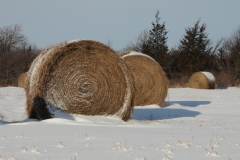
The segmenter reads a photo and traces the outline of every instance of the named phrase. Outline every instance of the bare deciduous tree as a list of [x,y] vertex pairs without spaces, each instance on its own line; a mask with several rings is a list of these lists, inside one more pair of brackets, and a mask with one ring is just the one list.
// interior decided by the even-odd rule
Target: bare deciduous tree
[[122,50],[124,51],[132,50],[134,51],[143,53],[144,49],[145,44],[146,45],[149,38],[149,31],[147,30],[143,30],[143,31],[139,33],[139,34],[135,39],[134,41],[130,41],[128,45],[127,43],[127,47]]
[[229,37],[224,39],[223,45],[222,46],[218,51],[218,65],[222,73],[226,75],[228,78],[230,85],[234,86],[235,85],[239,85],[240,83],[240,41],[240,27]]
[[17,24],[13,25],[7,26],[6,27],[0,28],[0,52],[4,52],[8,53],[17,49],[22,42],[26,42],[27,40],[27,38],[21,33],[22,31],[21,26]]
[[21,33],[22,31],[21,26],[17,24],[13,25],[7,26],[6,27],[0,28],[0,85],[4,86],[11,85],[16,85],[18,75],[23,72],[27,71],[32,61],[40,50],[34,45],[30,45],[27,41],[27,38]]

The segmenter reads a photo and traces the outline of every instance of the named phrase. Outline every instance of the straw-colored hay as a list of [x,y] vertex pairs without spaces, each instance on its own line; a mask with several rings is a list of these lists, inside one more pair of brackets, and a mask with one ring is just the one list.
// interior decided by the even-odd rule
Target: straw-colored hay
[[131,51],[127,52],[129,53],[125,53],[125,52],[120,54],[124,60],[127,66],[130,70],[132,72],[135,91],[134,106],[141,106],[153,104],[156,104],[163,107],[168,91],[169,82],[165,74],[165,73],[155,60],[154,60],[149,56],[142,53],[135,52]]
[[189,86],[190,88],[203,89],[215,89],[215,78],[212,73],[208,72],[195,72],[190,78],[189,82]]
[[18,87],[24,88],[25,86],[25,82],[27,75],[27,73],[25,72],[23,73],[21,73],[18,78]]
[[27,108],[26,109],[27,113],[30,118],[44,119],[51,118],[54,110],[56,109],[60,109],[69,113],[88,115],[112,115],[120,117],[124,120],[128,120],[130,117],[132,109],[133,97],[133,86],[130,74],[130,72],[119,55],[116,54],[113,50],[101,43],[89,40],[82,40],[80,41],[75,41],[62,43],[44,50],[33,62],[28,72],[26,83]]

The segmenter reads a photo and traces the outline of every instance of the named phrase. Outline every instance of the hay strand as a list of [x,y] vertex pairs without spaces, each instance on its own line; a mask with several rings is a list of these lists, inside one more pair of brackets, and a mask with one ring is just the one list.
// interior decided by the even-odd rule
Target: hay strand
[[168,91],[169,82],[165,74],[165,73],[155,60],[153,59],[149,56],[142,53],[130,51],[127,53],[125,52],[120,54],[133,75],[133,79],[135,91],[134,106],[141,106],[153,104],[156,104],[163,107]]
[[[128,70],[120,56],[116,54],[113,50],[101,43],[89,40],[83,40],[79,41],[75,41],[62,43],[51,47],[43,51],[33,62],[29,70],[26,82],[26,86],[27,106],[26,110],[29,117],[40,119],[45,119],[52,115],[55,109],[60,109],[69,113],[89,115],[114,115],[119,117],[126,121],[129,119],[132,111],[133,86],[130,74]],[[44,106],[48,110],[41,109],[42,114],[37,108],[41,108]],[[51,112],[50,115],[47,111]]]
[[208,72],[196,72],[190,77],[189,82],[189,86],[190,88],[203,89],[215,89],[215,78],[212,73]]
[[25,88],[25,81],[27,76],[27,72],[23,72],[25,73],[21,73],[18,78],[18,87]]

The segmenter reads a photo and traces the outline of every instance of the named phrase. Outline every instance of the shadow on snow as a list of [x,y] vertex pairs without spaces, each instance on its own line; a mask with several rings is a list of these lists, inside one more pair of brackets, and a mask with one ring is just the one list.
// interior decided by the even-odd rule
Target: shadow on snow
[[164,107],[166,107],[170,106],[174,104],[178,104],[186,107],[195,107],[203,105],[207,105],[211,103],[211,101],[166,101],[164,105]]
[[153,108],[135,107],[131,118],[137,120],[143,120],[141,121],[148,120],[159,120],[176,118],[183,117],[195,117],[201,113],[197,111],[193,111],[185,109],[177,108],[167,108],[172,105],[177,104],[181,105],[183,107],[194,107],[207,105],[211,103],[210,101],[168,101],[167,103],[166,101],[164,107],[160,108]]
[[132,119],[139,120],[143,120],[141,121],[148,120],[158,120],[169,119],[183,117],[194,117],[202,113],[199,113],[201,112],[187,110],[185,109],[179,109],[161,108],[134,108],[133,115],[132,114]]

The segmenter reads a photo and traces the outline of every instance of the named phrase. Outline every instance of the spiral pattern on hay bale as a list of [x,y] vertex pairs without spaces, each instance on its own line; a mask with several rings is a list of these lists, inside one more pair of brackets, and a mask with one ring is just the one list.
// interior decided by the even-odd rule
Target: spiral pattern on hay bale
[[96,115],[114,115],[120,117],[124,120],[129,120],[132,110],[133,85],[130,74],[122,59],[110,48],[99,42],[88,40],[81,40],[79,41],[65,42],[49,48],[42,52],[33,62],[29,70],[26,82],[27,106],[27,113],[30,118],[44,119],[53,117],[53,112],[56,108],[73,114]]
[[137,52],[131,51],[127,52],[120,53],[120,54],[124,60],[124,61],[130,70],[133,76],[133,79],[135,91],[134,106],[141,106],[153,104],[156,104],[163,107],[168,91],[169,82],[164,72],[159,64],[153,59],[149,56],[145,54]]
[[25,73],[21,73],[18,77],[18,87],[25,88],[25,81],[27,76],[27,72],[23,72]]
[[190,88],[203,89],[215,89],[215,78],[212,73],[208,72],[196,72],[193,74],[192,75],[189,80],[189,86]]

